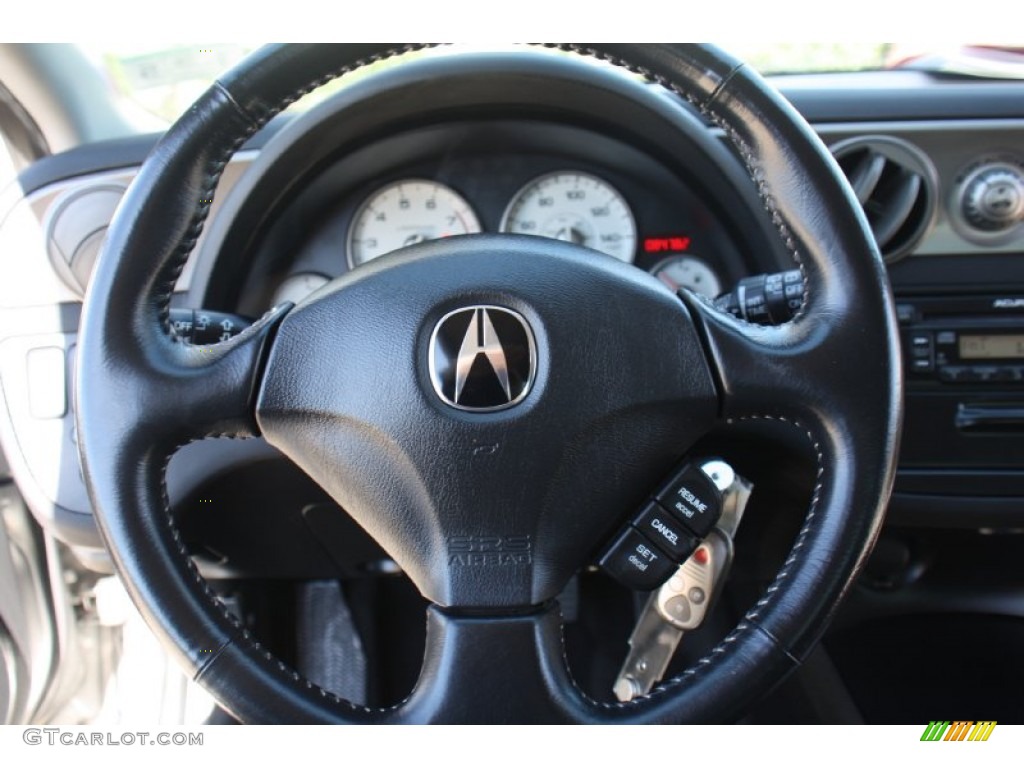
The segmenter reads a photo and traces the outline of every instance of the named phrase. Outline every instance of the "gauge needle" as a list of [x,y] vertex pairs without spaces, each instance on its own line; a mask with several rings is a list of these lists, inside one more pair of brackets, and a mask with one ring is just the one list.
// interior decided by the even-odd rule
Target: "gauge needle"
[[579,230],[570,226],[565,226],[554,232],[554,239],[569,242],[576,244],[585,244],[585,235]]
[[657,276],[665,285],[673,291],[677,291],[681,286],[665,274],[665,272],[660,272]]
[[415,233],[410,235],[405,239],[403,243],[403,247],[405,247],[413,245],[427,241],[429,238],[425,235],[421,233]]

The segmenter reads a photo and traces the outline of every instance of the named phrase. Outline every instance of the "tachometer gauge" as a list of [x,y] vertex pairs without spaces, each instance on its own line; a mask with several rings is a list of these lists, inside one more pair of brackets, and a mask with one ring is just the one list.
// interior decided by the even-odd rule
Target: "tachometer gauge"
[[539,177],[526,184],[512,199],[505,210],[500,227],[502,232],[537,235],[574,243],[602,252],[628,263],[633,262],[637,237],[634,217],[624,198],[607,182],[593,175],[577,171],[560,171]]
[[310,294],[329,282],[329,278],[321,274],[313,272],[302,272],[288,276],[282,281],[273,294],[272,307],[287,301],[297,304]]
[[478,219],[466,200],[445,185],[425,179],[406,179],[389,184],[375,192],[360,206],[349,229],[348,254],[350,265],[354,267],[395,250],[429,240],[456,235],[479,233],[481,229]]
[[711,299],[715,298],[721,294],[722,290],[720,281],[716,273],[705,263],[700,259],[690,256],[678,256],[666,259],[660,262],[651,269],[651,274],[657,277],[671,289],[675,292],[684,287]]

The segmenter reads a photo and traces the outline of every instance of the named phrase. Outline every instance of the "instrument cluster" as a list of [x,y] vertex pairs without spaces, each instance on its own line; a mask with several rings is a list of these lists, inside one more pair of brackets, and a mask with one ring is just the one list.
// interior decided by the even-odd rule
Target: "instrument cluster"
[[652,158],[606,139],[589,150],[585,140],[556,153],[513,144],[493,150],[451,142],[434,158],[402,160],[402,143],[377,145],[335,175],[318,196],[319,216],[289,230],[302,238],[293,241],[296,252],[268,274],[262,307],[288,300],[297,303],[330,280],[384,256],[425,241],[483,233],[506,233],[562,240],[593,251],[595,258],[614,258],[654,274],[671,289],[687,288],[712,300],[751,269],[729,211],[716,206],[702,187],[707,180],[680,178]]

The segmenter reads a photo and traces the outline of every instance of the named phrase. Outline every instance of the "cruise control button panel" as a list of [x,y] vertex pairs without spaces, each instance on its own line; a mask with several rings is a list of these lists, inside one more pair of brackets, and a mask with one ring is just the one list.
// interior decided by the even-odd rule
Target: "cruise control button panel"
[[[702,469],[700,463],[688,463],[676,472],[641,509],[618,535],[599,560],[600,567],[628,588],[639,590],[651,590],[661,586],[675,571],[677,566],[686,561],[716,524],[722,509],[722,494],[712,477]],[[703,461],[705,467],[721,467],[722,461]]]

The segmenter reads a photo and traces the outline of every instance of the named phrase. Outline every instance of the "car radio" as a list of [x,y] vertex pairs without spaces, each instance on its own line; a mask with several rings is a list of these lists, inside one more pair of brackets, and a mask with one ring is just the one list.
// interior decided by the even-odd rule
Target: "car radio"
[[897,310],[902,332],[905,365],[908,381],[934,380],[939,382],[976,385],[999,384],[1012,387],[1024,385],[1024,296],[973,296],[969,297],[919,297],[897,300]]

